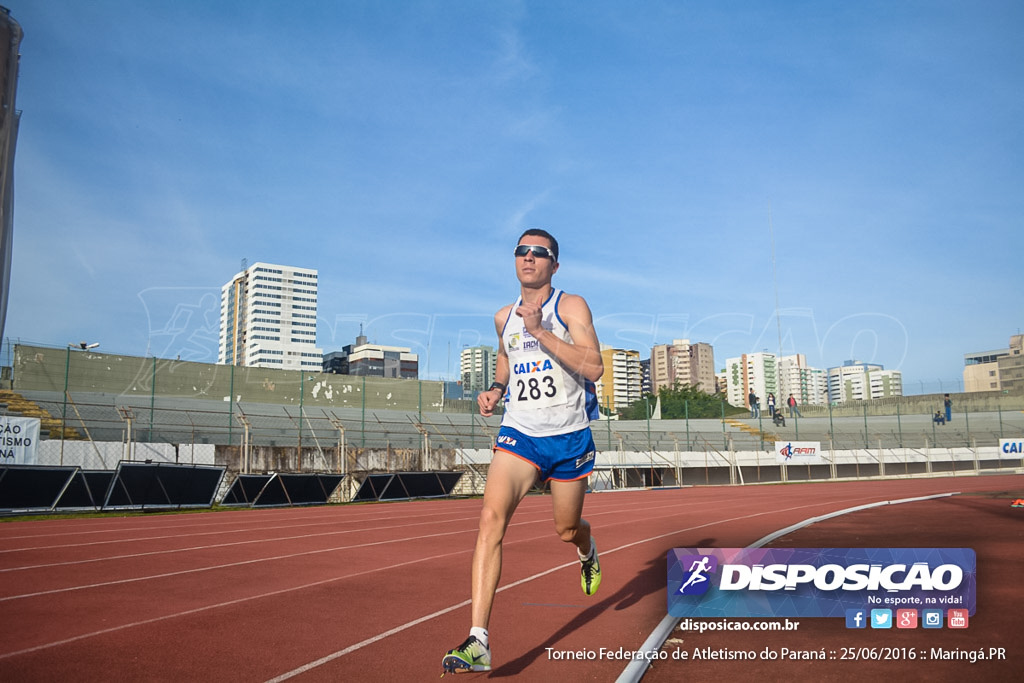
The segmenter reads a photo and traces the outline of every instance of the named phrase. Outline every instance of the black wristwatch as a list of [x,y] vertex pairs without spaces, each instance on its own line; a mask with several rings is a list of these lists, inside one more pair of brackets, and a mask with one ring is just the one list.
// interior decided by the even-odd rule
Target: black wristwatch
[[499,389],[503,396],[508,386],[500,382],[495,381],[489,386],[488,391],[495,389]]

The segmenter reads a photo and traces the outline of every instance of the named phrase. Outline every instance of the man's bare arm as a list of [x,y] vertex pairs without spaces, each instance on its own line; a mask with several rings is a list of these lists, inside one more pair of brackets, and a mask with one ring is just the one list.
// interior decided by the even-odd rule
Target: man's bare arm
[[[505,306],[495,316],[495,326],[498,337],[498,351],[494,382],[507,386],[510,376],[508,356],[504,348],[501,336],[503,326],[508,317],[511,306]],[[495,408],[504,395],[502,390],[489,388],[478,395],[478,405],[482,416],[487,417],[492,415]]]
[[522,316],[531,335],[566,368],[592,381],[597,381],[603,375],[604,369],[598,340],[593,324],[591,311],[583,298],[577,295],[564,294],[559,303],[559,314],[566,323],[572,340],[571,344],[563,341],[551,332],[540,326],[539,306],[522,304],[516,313]]

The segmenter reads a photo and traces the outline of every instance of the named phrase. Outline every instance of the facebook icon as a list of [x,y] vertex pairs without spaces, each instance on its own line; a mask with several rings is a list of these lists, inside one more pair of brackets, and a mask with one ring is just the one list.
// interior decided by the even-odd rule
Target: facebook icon
[[867,624],[866,611],[862,609],[846,609],[846,627],[859,629],[862,628],[866,628]]

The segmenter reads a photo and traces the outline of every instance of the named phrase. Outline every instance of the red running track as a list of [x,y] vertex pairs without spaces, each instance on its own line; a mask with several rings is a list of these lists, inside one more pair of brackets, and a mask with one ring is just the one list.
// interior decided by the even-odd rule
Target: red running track
[[[338,680],[360,675],[372,680],[417,681],[440,676],[440,656],[463,640],[469,628],[469,567],[481,501],[472,499],[95,519],[30,521],[0,524],[0,610],[4,625],[0,656],[0,680],[37,681]],[[601,592],[589,599],[581,593],[574,550],[554,536],[548,495],[525,498],[506,537],[504,570],[491,625],[494,670],[489,674],[460,674],[460,679],[519,676],[527,680],[615,680],[625,665],[620,660],[559,661],[550,652],[599,648],[637,650],[665,615],[665,555],[672,547],[740,547],[808,518],[868,503],[939,493],[1020,489],[1024,477],[998,476],[620,492],[588,495],[584,514],[594,527],[604,574]],[[857,545],[837,537],[832,546]]]

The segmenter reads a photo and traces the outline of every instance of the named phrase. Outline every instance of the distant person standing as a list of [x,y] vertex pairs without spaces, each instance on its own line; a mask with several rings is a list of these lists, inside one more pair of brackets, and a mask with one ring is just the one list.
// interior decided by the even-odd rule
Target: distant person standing
[[755,392],[752,389],[748,396],[749,408],[751,412],[751,419],[756,419],[760,417],[759,406],[759,400]]
[[770,416],[773,420],[775,416],[776,406],[776,399],[773,393],[770,392],[766,400],[767,408]]
[[947,392],[944,396],[945,420],[947,422],[951,421],[952,402],[949,394]]
[[789,408],[791,418],[795,415],[799,417],[803,417],[798,407],[797,401],[791,392],[787,400],[787,404]]

